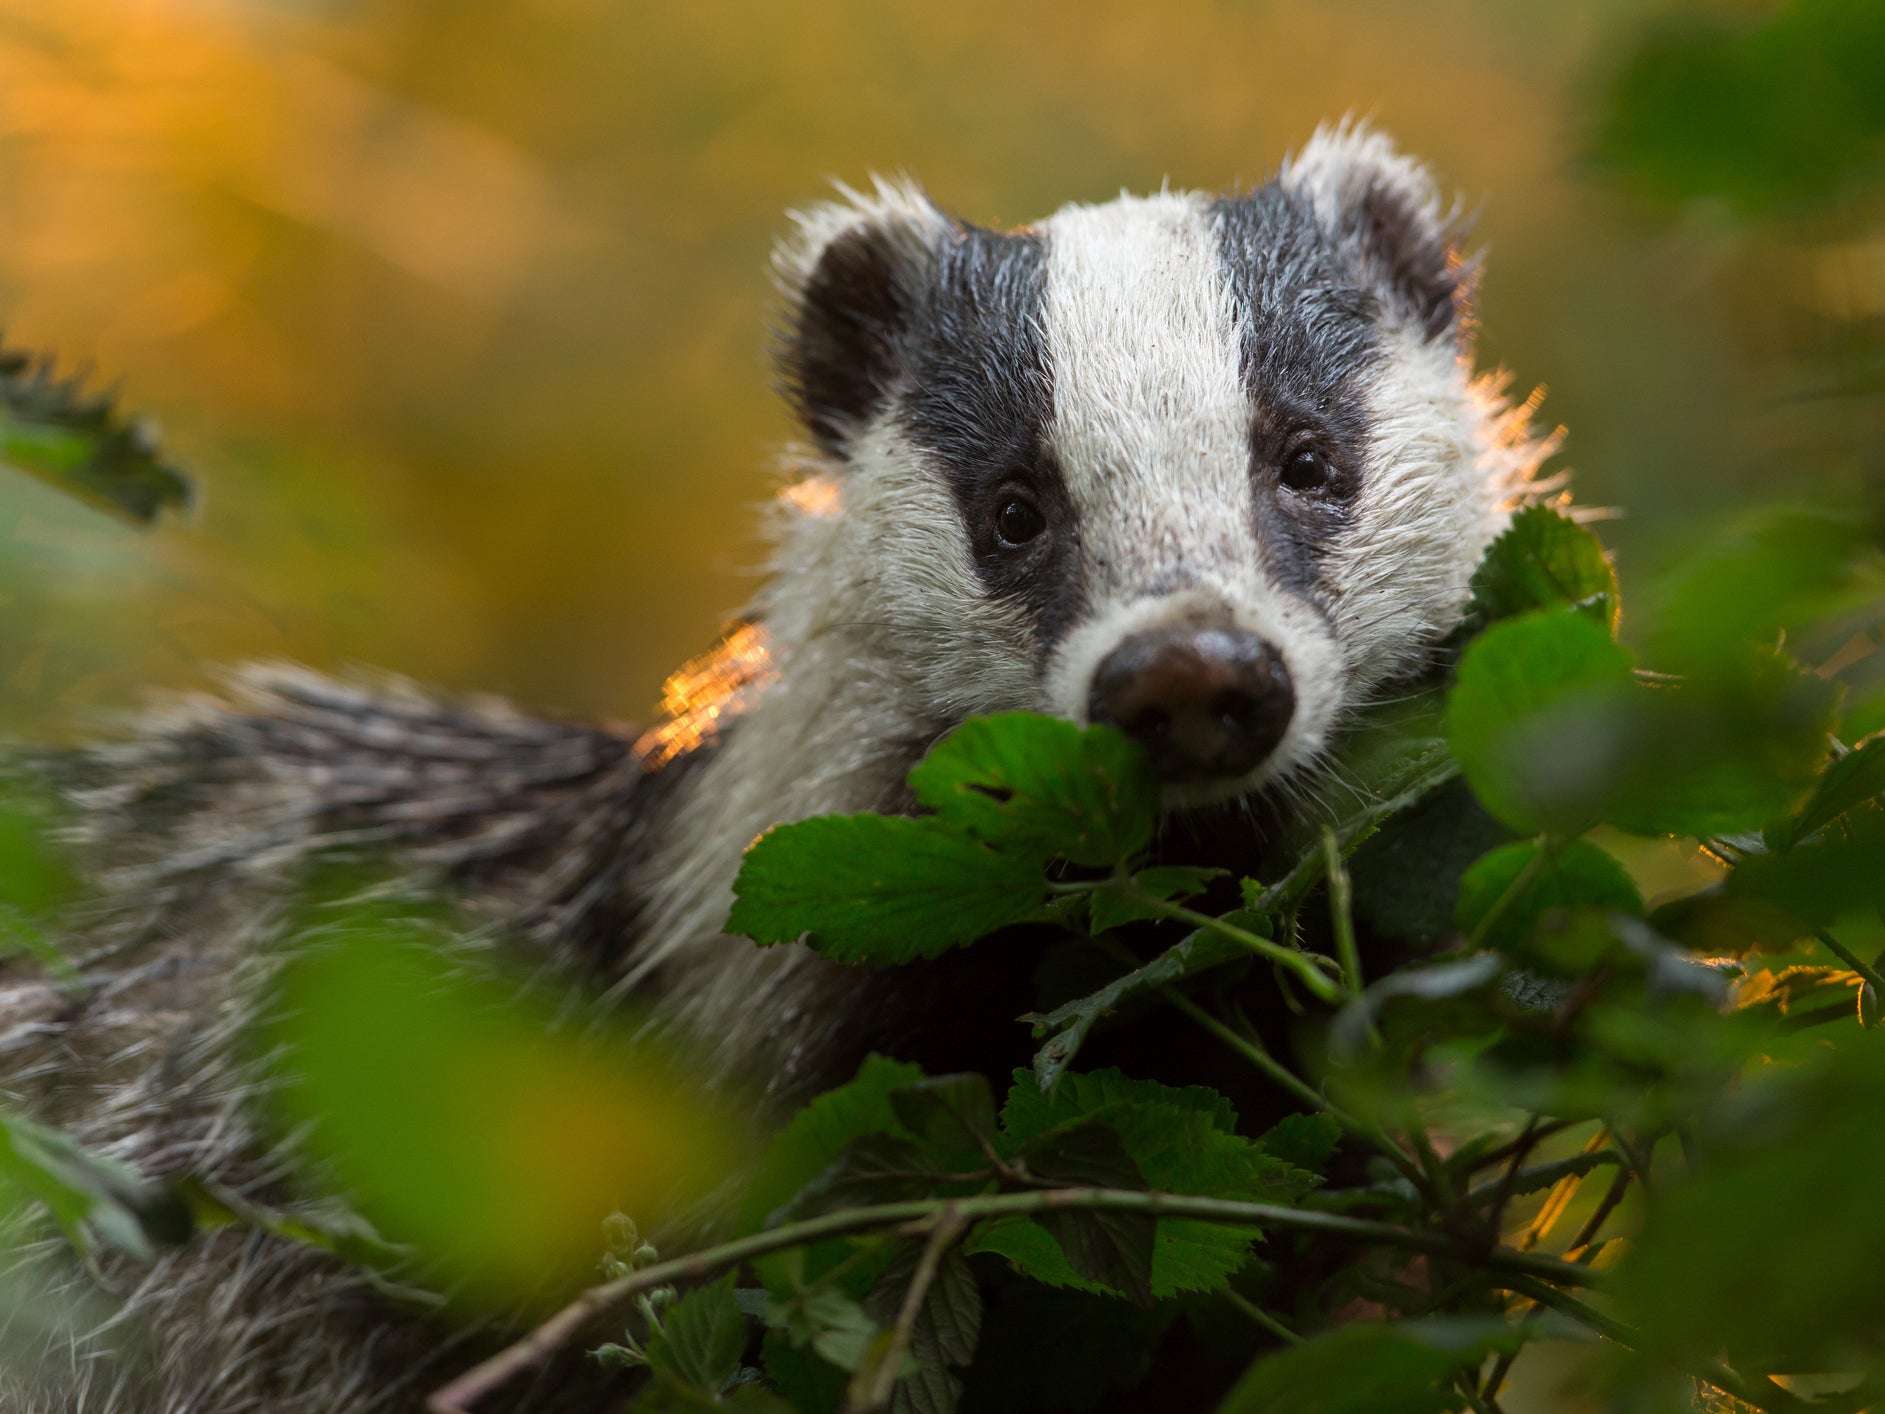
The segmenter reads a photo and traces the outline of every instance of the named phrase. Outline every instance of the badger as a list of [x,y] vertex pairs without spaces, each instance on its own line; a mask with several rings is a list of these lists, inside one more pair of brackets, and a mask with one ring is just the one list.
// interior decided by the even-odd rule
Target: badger
[[[799,213],[775,260],[786,309],[778,352],[781,383],[808,437],[772,510],[770,577],[717,648],[673,675],[655,724],[638,732],[531,716],[491,699],[442,701],[400,681],[264,666],[232,674],[226,691],[162,708],[123,739],[66,755],[55,768],[103,901],[74,930],[81,993],[12,962],[0,979],[0,1071],[7,1100],[152,1175],[196,1173],[245,1195],[293,1195],[293,1144],[264,1123],[253,1066],[237,1042],[282,955],[283,899],[324,860],[369,855],[459,904],[498,948],[637,1004],[721,1077],[752,1079],[783,1114],[879,1049],[963,1063],[961,1026],[924,1032],[932,980],[908,969],[847,969],[796,945],[763,949],[722,932],[743,850],[773,824],[827,812],[908,811],[905,773],[940,735],[973,714],[1019,709],[1117,726],[1151,753],[1175,819],[1275,799],[1300,809],[1356,715],[1423,673],[1461,619],[1480,554],[1539,482],[1551,444],[1472,360],[1472,262],[1432,177],[1375,130],[1326,126],[1260,186],[1216,196],[1178,190],[1066,207],[1039,223],[1003,232],[951,218],[909,181],[883,181]],[[24,1414],[214,1414],[405,1410],[470,1357],[422,1318],[392,1312],[356,1271],[261,1233],[223,1230],[144,1263],[108,1262],[119,1342],[64,1335],[0,1375],[0,1404]],[[599,1408],[592,1378],[556,1365],[514,1408]],[[32,1280],[76,1285],[78,1270],[41,1247]]]

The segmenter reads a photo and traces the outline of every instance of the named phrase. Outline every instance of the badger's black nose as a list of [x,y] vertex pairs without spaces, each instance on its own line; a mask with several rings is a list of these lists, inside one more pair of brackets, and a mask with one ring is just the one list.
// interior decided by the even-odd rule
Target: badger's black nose
[[1261,764],[1282,740],[1294,711],[1294,690],[1280,654],[1262,638],[1245,630],[1195,626],[1150,630],[1127,638],[1106,657],[1095,672],[1089,698],[1089,718],[1118,727],[1146,747],[1163,777],[1174,781],[1242,776]]

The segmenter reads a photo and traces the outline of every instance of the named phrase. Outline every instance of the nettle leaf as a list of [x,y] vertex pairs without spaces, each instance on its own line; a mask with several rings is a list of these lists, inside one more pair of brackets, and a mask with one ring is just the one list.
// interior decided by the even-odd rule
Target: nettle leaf
[[967,1168],[985,1165],[987,1148],[992,1148],[997,1134],[996,1112],[988,1080],[979,1074],[959,1074],[926,1079],[891,1092],[891,1106],[902,1124],[929,1149]]
[[1568,606],[1587,614],[1607,632],[1614,631],[1619,602],[1615,573],[1596,538],[1590,532],[1548,506],[1530,506],[1515,515],[1509,528],[1492,543],[1471,581],[1473,609],[1484,620],[1495,621],[1536,609]]
[[917,799],[953,827],[999,846],[1102,868],[1122,862],[1150,845],[1157,815],[1160,784],[1145,752],[1116,729],[1103,726],[1084,728],[1063,720],[1029,713],[1007,713],[971,719],[938,742],[908,776]]
[[671,1307],[648,1343],[649,1364],[657,1375],[665,1375],[704,1393],[715,1394],[727,1387],[738,1371],[747,1328],[734,1296],[735,1273],[730,1272],[718,1280],[685,1295]]
[[1451,749],[1480,800],[1503,822],[1522,833],[1580,834],[1600,817],[1628,741],[1618,714],[1633,686],[1630,654],[1587,616],[1569,609],[1537,610],[1494,625],[1470,644],[1463,655],[1447,705],[1446,724]]
[[1258,1142],[1265,1151],[1293,1167],[1312,1174],[1322,1174],[1342,1137],[1341,1124],[1325,1111],[1287,1115],[1263,1135]]
[[1492,1319],[1436,1318],[1422,1321],[1351,1324],[1327,1331],[1253,1364],[1220,1406],[1217,1414],[1443,1414],[1458,1407],[1458,1392],[1442,1388],[1458,1371],[1475,1368],[1492,1352],[1518,1349],[1525,1341],[1526,1331]]
[[[1137,871],[1131,878],[1135,888],[1157,901],[1170,901],[1195,895],[1204,891],[1214,879],[1227,876],[1229,870],[1181,866],[1160,866]],[[1089,931],[1095,935],[1128,923],[1160,916],[1156,905],[1117,885],[1098,889],[1090,896]]]
[[87,1150],[62,1132],[15,1115],[0,1114],[0,1185],[44,1205],[74,1248],[88,1257],[101,1242],[148,1261],[159,1247],[184,1242],[195,1225],[188,1203],[167,1185],[150,1181],[129,1166]]
[[1793,818],[1766,831],[1766,841],[1770,848],[1785,850],[1862,803],[1885,794],[1885,736],[1878,736],[1828,766],[1809,798]]
[[939,819],[863,815],[818,817],[773,828],[748,849],[735,883],[736,901],[725,926],[767,945],[805,939],[818,953],[838,961],[894,963],[934,956],[1031,916],[1041,905],[1045,890],[1040,862],[1028,856],[999,852]]
[[928,1197],[947,1181],[949,1173],[924,1146],[903,1135],[879,1133],[864,1135],[851,1143],[843,1154],[774,1213],[768,1224],[800,1220],[848,1208]]
[[[834,1414],[841,1404],[848,1381],[844,1369],[811,1349],[809,1336],[805,1345],[796,1345],[783,1328],[768,1329],[763,1342],[761,1356],[764,1370],[780,1394],[797,1414]],[[859,1307],[856,1313],[866,1328],[874,1334],[874,1326]]]
[[[1320,1182],[1315,1172],[1296,1167],[1235,1132],[1235,1112],[1223,1096],[1205,1087],[1172,1088],[1110,1070],[1069,1076],[1051,1095],[1041,1092],[1032,1073],[1018,1070],[1002,1115],[1011,1143],[1081,1122],[1099,1121],[1112,1128],[1148,1186],[1164,1191],[1278,1204],[1295,1203]],[[1218,1290],[1247,1259],[1258,1230],[1169,1218],[1158,1219],[1150,1287],[1160,1299],[1184,1290]]]
[[[1052,1236],[1072,1273],[1146,1306],[1152,1303],[1151,1275],[1157,1223],[1150,1213],[1058,1210],[1041,1213],[1037,1224]],[[1106,1124],[1089,1122],[1050,1132],[1024,1143],[1017,1157],[1035,1179],[1046,1186],[1144,1190],[1148,1185],[1116,1132]]]
[[[953,1247],[942,1257],[912,1327],[909,1355],[916,1367],[897,1380],[889,1407],[892,1414],[953,1414],[961,1397],[962,1380],[956,1371],[972,1361],[980,1333],[983,1311],[981,1293],[962,1249]],[[864,1300],[865,1311],[887,1328],[895,1321],[906,1298],[920,1258],[920,1244],[909,1244],[899,1250]]]
[[19,351],[0,351],[0,461],[90,502],[135,521],[149,523],[166,509],[184,509],[192,499],[190,482],[158,458],[155,435],[149,423],[123,420],[106,397],[85,395],[79,379],[59,379],[53,373],[51,363]]
[[874,1055],[867,1057],[853,1081],[822,1094],[805,1106],[773,1137],[741,1205],[741,1228],[749,1232],[761,1228],[772,1213],[837,1161],[854,1141],[868,1134],[898,1131],[899,1125],[890,1097],[894,1090],[924,1079],[921,1067]]
[[[1477,861],[1461,880],[1456,916],[1460,929],[1486,946],[1510,953],[1521,950],[1539,917],[1556,910],[1587,906],[1642,916],[1644,904],[1634,881],[1615,858],[1591,842],[1579,838],[1541,855],[1541,847],[1536,841],[1520,841],[1496,848]],[[1478,931],[1495,909],[1499,910],[1481,938]]]
[[[1034,1037],[1044,1040],[1033,1059],[1034,1073],[1043,1091],[1055,1090],[1094,1025],[1123,1006],[1208,969],[1249,957],[1247,950],[1218,932],[1196,931],[1149,962],[1089,994],[1045,1012],[1022,1017],[1033,1026]],[[1267,920],[1241,912],[1227,916],[1240,925],[1267,934]]]

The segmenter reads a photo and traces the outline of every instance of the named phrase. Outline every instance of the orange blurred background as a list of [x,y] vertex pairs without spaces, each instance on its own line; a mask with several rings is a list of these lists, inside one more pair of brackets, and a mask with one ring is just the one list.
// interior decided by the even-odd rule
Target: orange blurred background
[[1617,0],[1260,3],[1256,0],[960,0],[948,6],[599,0],[0,0],[0,312],[9,342],[55,353],[160,422],[170,459],[196,475],[201,504],[188,520],[139,534],[17,475],[0,475],[0,727],[51,734],[150,685],[189,685],[214,661],[283,654],[329,668],[356,660],[573,713],[645,717],[665,671],[699,648],[750,591],[774,450],[794,432],[770,388],[768,245],[785,209],[874,171],[911,171],[958,215],[1004,224],[1161,181],[1212,188],[1259,180],[1323,118],[1370,113],[1460,192],[1491,255],[1481,303],[1485,356],[1550,389],[1544,416],[1567,423],[1580,496],[1632,512],[1609,530],[1628,584],[1731,488],[1771,494],[1771,353],[1818,299],[1885,303],[1885,258],[1789,259],[1782,279],[1699,219],[1672,231],[1634,210],[1578,159],[1588,101],[1643,8]]

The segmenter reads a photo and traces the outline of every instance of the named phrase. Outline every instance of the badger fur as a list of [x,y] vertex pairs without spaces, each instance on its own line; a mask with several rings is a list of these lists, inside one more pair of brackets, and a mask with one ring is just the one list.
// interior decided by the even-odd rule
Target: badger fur
[[[257,1085],[236,1045],[280,953],[284,895],[321,860],[393,858],[415,886],[458,899],[491,947],[646,1004],[721,1075],[757,1077],[781,1109],[843,1077],[868,1048],[898,1049],[920,1026],[919,985],[720,934],[742,850],[771,824],[816,813],[907,809],[904,774],[939,735],[971,714],[1016,708],[1117,721],[1155,750],[1174,810],[1313,792],[1323,761],[1354,714],[1424,670],[1465,609],[1470,571],[1534,481],[1547,447],[1471,363],[1468,264],[1430,177],[1374,131],[1327,128],[1255,190],[1217,197],[1178,191],[1068,207],[1036,225],[1004,233],[952,220],[911,184],[887,181],[800,214],[776,261],[788,311],[779,354],[784,383],[811,439],[776,505],[770,580],[720,647],[674,677],[659,722],[640,734],[529,717],[493,701],[441,702],[398,682],[330,680],[286,667],[238,672],[225,693],[159,711],[128,740],[79,753],[58,766],[105,902],[74,931],[87,990],[76,995],[14,963],[0,979],[0,1069],[9,1101],[154,1174],[197,1173],[270,1202],[294,1198],[293,1148],[259,1121]],[[251,1232],[220,1231],[145,1265],[109,1266],[115,1314],[92,1336],[47,1341],[41,1361],[0,1374],[8,1410],[214,1414],[402,1410],[472,1357],[419,1318],[392,1314],[360,1278],[327,1258]],[[516,1408],[599,1408],[590,1383],[558,1366]],[[43,1245],[32,1280],[77,1288],[85,1278]]]

